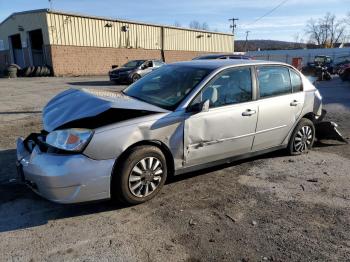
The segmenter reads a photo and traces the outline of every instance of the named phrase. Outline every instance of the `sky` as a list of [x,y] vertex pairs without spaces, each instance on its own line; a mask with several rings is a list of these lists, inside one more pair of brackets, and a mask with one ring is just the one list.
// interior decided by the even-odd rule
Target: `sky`
[[[294,41],[296,37],[305,38],[305,23],[312,18],[317,19],[323,16],[328,12],[335,14],[339,18],[345,17],[350,11],[350,0],[236,0],[173,0],[169,1],[163,0],[80,0],[52,0],[53,9],[90,15],[124,19],[161,24],[174,25],[176,21],[177,23],[186,28],[192,20],[196,20],[200,22],[206,22],[209,26],[211,30],[217,30],[221,32],[231,32],[229,18],[233,17],[240,18],[237,22],[236,39],[245,39],[246,31],[250,31],[249,39],[267,39],[289,41]],[[0,22],[14,12],[45,8],[50,8],[49,0],[0,0]],[[262,16],[284,1],[288,1],[281,6],[269,15],[256,22],[254,21]]]

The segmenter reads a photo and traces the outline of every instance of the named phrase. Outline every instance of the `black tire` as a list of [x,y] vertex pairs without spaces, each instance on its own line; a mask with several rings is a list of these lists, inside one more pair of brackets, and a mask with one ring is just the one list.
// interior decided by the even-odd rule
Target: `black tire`
[[8,77],[11,78],[15,78],[17,77],[18,69],[16,67],[10,66],[7,68]]
[[132,83],[134,83],[140,79],[142,77],[138,74],[134,74],[132,77]]
[[23,69],[22,74],[25,78],[26,77],[30,76],[30,75],[32,71],[31,67],[27,67]]
[[41,71],[41,76],[44,77],[48,75],[48,68],[46,66],[42,66]]
[[38,77],[42,76],[41,75],[41,73],[42,67],[40,66],[36,66],[38,67],[35,67],[33,74],[33,76]]
[[33,66],[29,67],[29,71],[30,69],[28,76],[29,77],[30,77],[34,76],[35,68],[36,67]]
[[10,64],[9,67],[14,67],[18,70],[21,70],[21,67],[19,65],[15,64]]
[[[134,205],[148,201],[158,194],[165,182],[167,177],[167,165],[165,156],[159,148],[155,146],[138,146],[130,150],[127,156],[120,160],[120,163],[115,163],[120,166],[115,168],[111,184],[112,199],[124,202],[125,203]],[[146,169],[141,167],[146,164]],[[140,195],[137,196],[138,190]]]
[[46,65],[48,72],[48,76],[53,76],[53,70],[51,66],[50,65]]
[[[314,124],[311,120],[304,118],[302,118],[297,125],[294,130],[291,136],[289,141],[288,148],[287,148],[290,155],[299,155],[306,152],[311,149],[314,143],[315,139],[315,128]],[[308,132],[311,131],[311,134]],[[300,146],[301,143],[301,148]]]

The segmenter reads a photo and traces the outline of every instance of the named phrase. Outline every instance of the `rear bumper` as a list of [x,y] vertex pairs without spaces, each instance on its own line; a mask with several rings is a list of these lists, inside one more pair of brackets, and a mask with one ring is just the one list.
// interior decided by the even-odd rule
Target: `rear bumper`
[[31,152],[27,150],[21,137],[17,141],[17,168],[20,175],[20,179],[24,182],[35,192],[46,199],[59,203],[75,203],[105,199],[110,198],[110,181],[114,160],[93,160],[81,154],[67,155],[55,154],[42,152],[37,144]]

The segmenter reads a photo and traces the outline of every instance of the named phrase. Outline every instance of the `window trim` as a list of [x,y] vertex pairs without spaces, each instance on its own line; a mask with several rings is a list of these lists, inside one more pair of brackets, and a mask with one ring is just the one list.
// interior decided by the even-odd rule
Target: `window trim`
[[[289,70],[291,85],[292,89],[292,93],[296,93],[304,92],[304,85],[303,80],[300,74],[301,73],[299,73],[294,69],[290,67]],[[301,90],[296,92],[294,92],[293,86],[292,83],[292,78],[291,73],[292,71],[298,76],[301,82]]]
[[[298,92],[293,92],[293,88],[292,86],[290,73],[290,69],[292,69],[295,71],[293,68],[287,65],[273,64],[262,64],[260,65],[256,65],[254,66],[256,82],[256,87],[257,91],[256,96],[257,96],[257,100],[261,100],[279,97],[293,94]],[[260,97],[260,88],[258,74],[258,68],[261,67],[276,67],[285,68],[289,71],[288,72],[290,79],[291,92],[279,95],[264,97]],[[298,74],[299,76],[300,78],[300,74]],[[304,90],[300,91],[303,92],[303,91]],[[301,79],[302,81],[302,78]]]
[[193,103],[202,92],[213,80],[216,77],[220,74],[227,70],[232,70],[242,68],[246,68],[250,69],[251,74],[252,92],[252,100],[239,103],[237,103],[229,104],[216,107],[209,108],[209,111],[213,109],[216,109],[230,106],[253,102],[257,100],[258,100],[257,86],[257,82],[255,78],[255,70],[254,65],[243,65],[241,66],[235,66],[227,68],[225,68],[219,71],[209,79],[205,85],[200,89],[190,102],[189,102],[187,107],[189,107],[193,105]]

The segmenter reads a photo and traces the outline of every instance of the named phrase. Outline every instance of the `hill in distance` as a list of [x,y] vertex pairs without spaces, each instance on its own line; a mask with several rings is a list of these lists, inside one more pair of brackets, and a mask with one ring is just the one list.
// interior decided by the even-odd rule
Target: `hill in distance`
[[[291,42],[272,40],[249,40],[247,50],[250,51],[267,50],[285,50],[298,49],[313,48],[317,48],[317,45],[312,44],[308,44]],[[238,52],[244,52],[245,50],[245,40],[236,40],[235,43],[235,51]]]

